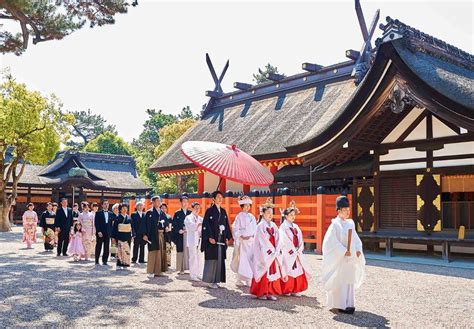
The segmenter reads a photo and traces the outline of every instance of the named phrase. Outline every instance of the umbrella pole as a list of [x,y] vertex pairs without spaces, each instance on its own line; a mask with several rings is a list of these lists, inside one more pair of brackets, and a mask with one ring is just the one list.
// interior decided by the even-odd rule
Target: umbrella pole
[[216,190],[219,190],[222,180],[222,177],[220,177],[219,182],[217,186]]

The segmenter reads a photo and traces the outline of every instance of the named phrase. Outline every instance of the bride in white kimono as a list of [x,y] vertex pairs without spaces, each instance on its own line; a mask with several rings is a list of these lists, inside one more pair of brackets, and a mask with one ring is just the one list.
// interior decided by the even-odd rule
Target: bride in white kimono
[[242,210],[236,217],[232,227],[232,232],[234,239],[234,250],[231,265],[231,270],[237,274],[237,286],[250,286],[253,275],[250,263],[252,248],[257,227],[256,219],[249,211],[251,207],[252,201],[248,196],[241,196],[238,202]]
[[323,242],[323,251],[322,274],[321,279],[323,284],[323,288],[327,291],[327,299],[328,307],[333,311],[337,311],[342,313],[353,314],[355,310],[355,289],[359,288],[363,282],[365,270],[365,260],[362,248],[362,243],[356,232],[353,220],[349,219],[350,211],[348,197],[341,196],[336,199],[336,205],[338,216],[333,219],[325,235]]

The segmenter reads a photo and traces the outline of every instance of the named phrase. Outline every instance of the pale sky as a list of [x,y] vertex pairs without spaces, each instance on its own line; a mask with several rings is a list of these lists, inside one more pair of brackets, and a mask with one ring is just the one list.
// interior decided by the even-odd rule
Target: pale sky
[[[111,123],[116,125],[120,136],[129,142],[141,132],[147,108],[161,109],[168,113],[177,113],[188,104],[196,114],[207,100],[203,92],[215,87],[205,61],[205,52],[209,53],[219,76],[226,59],[230,59],[230,65],[223,83],[224,91],[232,91],[233,81],[252,83],[252,74],[269,62],[278,67],[281,72],[290,75],[300,73],[303,61],[327,65],[347,60],[344,55],[346,49],[360,50],[362,38],[352,1],[248,1],[234,2],[222,0],[218,2],[185,1],[139,1],[138,7],[131,7],[128,14],[117,16],[115,25],[91,29],[86,27],[59,41],[50,41],[30,46],[22,56],[0,55],[2,67],[9,67],[17,80],[44,94],[54,93],[61,99],[66,110],[91,110],[102,115]],[[467,51],[473,54],[473,1],[376,1],[360,0],[368,25],[377,7],[381,10],[380,22],[385,23],[386,15],[396,19]],[[381,36],[378,28],[374,37]]]

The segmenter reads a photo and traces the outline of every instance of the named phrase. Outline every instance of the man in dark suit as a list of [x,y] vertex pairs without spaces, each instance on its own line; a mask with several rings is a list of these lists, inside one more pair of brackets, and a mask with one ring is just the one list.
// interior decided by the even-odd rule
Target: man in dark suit
[[58,207],[55,218],[55,222],[54,226],[55,230],[58,234],[57,256],[61,256],[61,251],[63,256],[67,256],[67,250],[69,242],[70,231],[73,223],[73,218],[72,209],[68,207],[68,201],[66,198],[62,198],[60,203],[60,207]]
[[184,242],[185,225],[184,222],[186,217],[192,213],[188,208],[189,199],[185,194],[180,197],[181,208],[175,212],[172,222],[172,234],[173,240],[176,246],[176,269],[179,273],[177,274],[184,274],[184,270],[189,270],[189,262]]
[[144,205],[140,202],[136,204],[136,211],[131,215],[132,221],[132,226],[133,248],[133,253],[132,262],[136,263],[138,257],[138,263],[145,263],[144,256],[145,250],[145,246],[146,242],[143,239],[143,234],[145,233],[146,229],[145,213],[143,211]]
[[101,205],[102,209],[96,213],[95,218],[96,237],[95,260],[95,264],[98,265],[99,263],[99,259],[103,244],[104,248],[102,258],[103,265],[107,265],[107,263],[109,256],[110,238],[112,230],[112,212],[108,211],[109,206],[109,202],[106,200],[102,200]]
[[214,204],[206,210],[202,225],[202,230],[201,251],[204,252],[205,258],[203,277],[202,281],[210,284],[210,288],[214,289],[219,287],[218,282],[226,282],[225,264],[227,245],[232,238],[232,236],[228,216],[224,208],[221,207],[224,199],[222,192],[216,190],[212,195]]
[[155,276],[159,276],[161,272],[166,272],[168,268],[166,253],[166,249],[164,233],[169,231],[169,218],[160,210],[161,200],[159,196],[154,196],[152,199],[152,204],[153,208],[147,212],[145,216],[146,220],[146,231],[142,239],[148,244],[148,255],[147,272],[150,277]]

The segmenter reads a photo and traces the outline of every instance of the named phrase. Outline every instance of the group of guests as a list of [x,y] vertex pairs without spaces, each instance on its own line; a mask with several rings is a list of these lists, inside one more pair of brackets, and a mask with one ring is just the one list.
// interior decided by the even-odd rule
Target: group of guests
[[[274,207],[270,199],[260,206],[260,214],[258,220],[250,213],[252,199],[246,196],[239,197],[238,202],[241,209],[231,228],[226,210],[221,207],[225,196],[219,190],[212,193],[212,204],[201,218],[201,206],[197,201],[190,204],[186,194],[180,197],[181,208],[171,217],[168,213],[168,208],[157,195],[152,198],[152,208],[145,213],[143,203],[137,203],[135,212],[128,216],[128,204],[115,204],[110,212],[108,202],[104,199],[99,212],[97,204],[81,203],[82,212],[67,207],[67,199],[61,200],[61,207],[51,203],[41,217],[40,224],[44,236],[45,250],[52,250],[57,243],[57,256],[72,254],[76,260],[89,258],[95,249],[95,261],[97,265],[102,252],[102,263],[106,265],[111,251],[116,256],[118,270],[130,266],[131,262],[147,263],[146,271],[149,277],[159,276],[170,268],[172,244],[176,247],[176,270],[180,275],[189,270],[190,280],[207,282],[213,290],[226,281],[226,251],[229,244],[233,242],[234,248],[230,267],[237,277],[237,286],[250,286],[250,293],[261,300],[277,300],[277,295],[298,296],[308,288],[308,281],[311,277],[304,258],[304,243],[301,229],[295,222],[299,210],[293,201],[287,209],[281,209],[282,219],[279,227],[273,222]],[[324,238],[321,281],[328,294],[328,305],[335,311],[352,314],[355,309],[354,289],[359,287],[363,278],[365,261],[362,251],[362,244],[355,230],[354,222],[350,218],[349,200],[344,195],[336,199],[337,217],[333,219]],[[24,232],[23,239],[29,248],[36,238],[32,233],[37,217],[33,209],[34,205],[30,204],[23,217]],[[201,273],[202,252],[204,255],[204,267]],[[145,245],[149,251],[145,262]],[[132,241],[133,253],[131,258]]]

